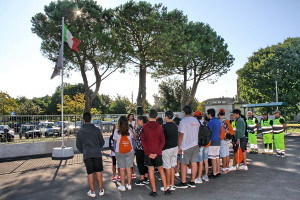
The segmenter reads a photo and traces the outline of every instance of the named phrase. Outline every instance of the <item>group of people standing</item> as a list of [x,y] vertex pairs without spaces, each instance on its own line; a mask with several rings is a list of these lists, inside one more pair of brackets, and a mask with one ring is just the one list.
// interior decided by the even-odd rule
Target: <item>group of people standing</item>
[[[148,116],[138,116],[135,121],[133,114],[120,117],[109,141],[113,166],[113,174],[112,181],[121,183],[116,187],[121,191],[132,190],[132,178],[136,177],[135,173],[134,158],[136,158],[136,162],[139,174],[139,178],[134,185],[144,186],[150,183],[151,187],[150,196],[156,197],[158,194],[155,179],[155,171],[158,171],[163,185],[160,189],[166,195],[172,194],[174,190],[181,188],[194,188],[198,184],[214,179],[225,173],[238,169],[248,170],[246,158],[247,144],[249,137],[251,152],[258,152],[256,133],[257,135],[258,122],[256,118],[248,111],[248,119],[243,119],[239,109],[233,110],[230,121],[225,118],[225,110],[221,108],[217,115],[215,108],[208,109],[206,114],[199,111],[192,112],[192,108],[188,105],[183,108],[184,119],[174,117],[174,113],[170,110],[166,111],[164,120],[158,117],[158,111],[151,109]],[[104,195],[104,190],[102,184],[102,174],[103,168],[101,150],[104,144],[103,136],[100,130],[90,123],[92,116],[88,113],[84,113],[83,118],[85,123],[79,131],[77,138],[77,147],[79,151],[83,153],[84,161],[88,175],[88,180],[90,191],[87,193],[91,198],[96,196],[94,184],[94,172],[98,181],[100,196]],[[260,124],[264,135],[264,143],[268,146],[270,142],[264,134],[270,134],[268,125],[271,125],[274,133],[279,134],[279,126],[284,123],[281,117],[275,119],[272,125],[269,119],[263,119]],[[243,164],[238,166],[234,155],[233,165],[229,167],[230,161],[229,149],[231,142],[235,154],[240,146],[244,155]],[[275,144],[278,152],[283,153],[282,148],[282,136],[275,137],[280,138]],[[180,171],[180,182],[175,184],[175,177],[178,176]],[[209,158],[211,160],[212,172],[209,176]],[[187,180],[187,173],[190,173],[190,180]]]

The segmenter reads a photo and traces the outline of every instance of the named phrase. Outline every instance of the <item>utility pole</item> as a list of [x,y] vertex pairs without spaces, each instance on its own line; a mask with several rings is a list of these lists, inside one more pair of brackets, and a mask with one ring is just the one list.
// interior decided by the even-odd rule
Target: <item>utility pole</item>
[[[275,81],[276,93],[276,103],[278,103],[278,91],[277,80]],[[278,107],[277,105],[277,109],[278,111]]]

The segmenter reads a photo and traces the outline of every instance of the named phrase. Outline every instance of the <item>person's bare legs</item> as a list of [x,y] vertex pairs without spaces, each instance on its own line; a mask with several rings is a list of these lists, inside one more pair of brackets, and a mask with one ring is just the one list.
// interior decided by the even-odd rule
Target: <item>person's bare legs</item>
[[152,190],[152,192],[157,192],[156,189],[155,181],[154,172],[154,167],[152,166],[148,166],[148,170],[149,178]]
[[225,163],[227,169],[228,167],[229,169],[230,158],[229,154],[227,157],[226,155],[226,165]]
[[181,181],[182,183],[186,183],[186,179],[187,169],[187,165],[185,164],[181,164],[181,170],[180,168],[181,172]]
[[[131,185],[132,176],[132,172],[131,168],[126,168],[127,176],[128,185]],[[125,181],[124,179],[124,183],[125,185]]]
[[243,160],[243,164],[246,165],[247,165],[246,157],[246,153],[248,152],[243,152],[243,156],[244,156]]
[[103,189],[103,184],[102,173],[100,172],[96,172],[96,176],[98,184],[100,191]]
[[166,181],[167,188],[169,186],[171,186],[171,168],[169,169],[165,169]]
[[208,159],[207,159],[203,161],[204,163],[205,175],[208,176],[209,167],[208,163]]
[[201,178],[202,177],[203,165],[203,160],[202,162],[198,162],[198,178]]
[[216,175],[217,173],[217,166],[216,159],[212,159],[212,165],[213,171],[213,175]]
[[117,176],[116,175],[116,165],[113,165],[112,167],[113,177]]
[[88,182],[91,192],[95,192],[94,181],[94,174],[88,174]]
[[157,168],[160,174],[164,189],[165,192],[167,189],[166,176],[164,170],[162,166],[158,167]]
[[171,186],[175,185],[175,171],[174,167],[171,167],[170,172],[171,170],[170,177],[170,184]]
[[216,158],[216,166],[217,174],[220,173],[220,159],[218,158]]
[[192,173],[191,176],[191,182],[195,182],[195,179],[197,175],[197,162],[194,162],[190,164]]
[[222,160],[222,168],[226,168],[226,161],[227,161],[226,157],[221,158]]
[[125,168],[118,168],[120,169],[119,172],[120,172],[121,184],[123,186],[125,186]]

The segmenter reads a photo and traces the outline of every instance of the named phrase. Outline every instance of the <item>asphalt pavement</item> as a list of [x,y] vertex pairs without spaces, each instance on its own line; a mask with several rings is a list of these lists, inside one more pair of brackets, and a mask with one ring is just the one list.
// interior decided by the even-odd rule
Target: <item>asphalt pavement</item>
[[[223,175],[220,177],[201,184],[197,184],[197,188],[179,189],[169,196],[164,196],[163,192],[159,191],[157,199],[199,199],[230,200],[234,199],[259,200],[300,200],[300,136],[288,136],[286,139],[286,157],[280,159],[274,155],[258,154],[248,154],[249,171],[239,170]],[[93,199],[86,195],[88,188],[86,174],[81,154],[76,154],[73,159],[66,161],[52,161],[50,157],[34,158],[24,158],[16,160],[6,160],[0,162],[0,200],[33,200],[37,199],[50,200],[74,200]],[[133,200],[138,199],[143,200],[154,199],[148,195],[151,186],[137,186],[132,184],[133,187],[131,191],[122,192],[117,190],[117,185],[110,181],[111,175],[111,160],[109,156],[109,151],[104,151],[103,157],[104,169],[103,175],[104,183],[105,195],[101,197],[97,194],[96,199],[114,200],[123,199]],[[162,183],[156,178],[158,189]]]

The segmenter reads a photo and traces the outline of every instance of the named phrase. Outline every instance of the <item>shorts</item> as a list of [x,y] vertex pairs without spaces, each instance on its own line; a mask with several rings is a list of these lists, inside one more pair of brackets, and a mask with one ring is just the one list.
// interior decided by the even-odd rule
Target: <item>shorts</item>
[[129,168],[133,167],[134,153],[134,151],[130,151],[130,152],[122,154],[123,153],[116,152],[116,156],[117,164],[118,168]]
[[158,155],[155,159],[151,159],[148,155],[145,155],[145,165],[149,167],[159,167],[163,165],[162,156],[163,155]]
[[186,150],[183,150],[181,160],[180,158],[180,163],[183,164],[188,165],[186,164],[197,162],[198,160],[199,150],[199,146],[197,145],[195,146],[190,148]]
[[225,140],[221,140],[220,143],[221,141],[220,148],[220,158],[222,158],[226,157],[230,155],[229,152],[229,141]]
[[116,157],[115,156],[111,156],[113,165],[115,166],[116,164]]
[[198,158],[198,162],[203,162],[203,160],[208,160],[208,147],[205,147],[201,146],[199,152]]
[[162,151],[163,168],[165,169],[169,169],[173,167],[176,167],[177,163],[177,157],[178,151],[178,147],[174,147],[174,148],[167,149]]
[[208,149],[208,158],[211,159],[215,159],[219,158],[220,150],[220,146],[209,146]]
[[87,174],[92,174],[96,172],[102,172],[103,170],[103,168],[102,157],[98,157],[100,158],[90,158],[84,159],[84,161],[86,168]]
[[244,138],[240,138],[240,144],[238,145],[235,144],[237,140],[234,140],[233,148],[234,152],[237,152],[238,147],[240,146],[242,150],[242,152],[247,152],[247,146],[248,138],[246,137],[242,137]]

